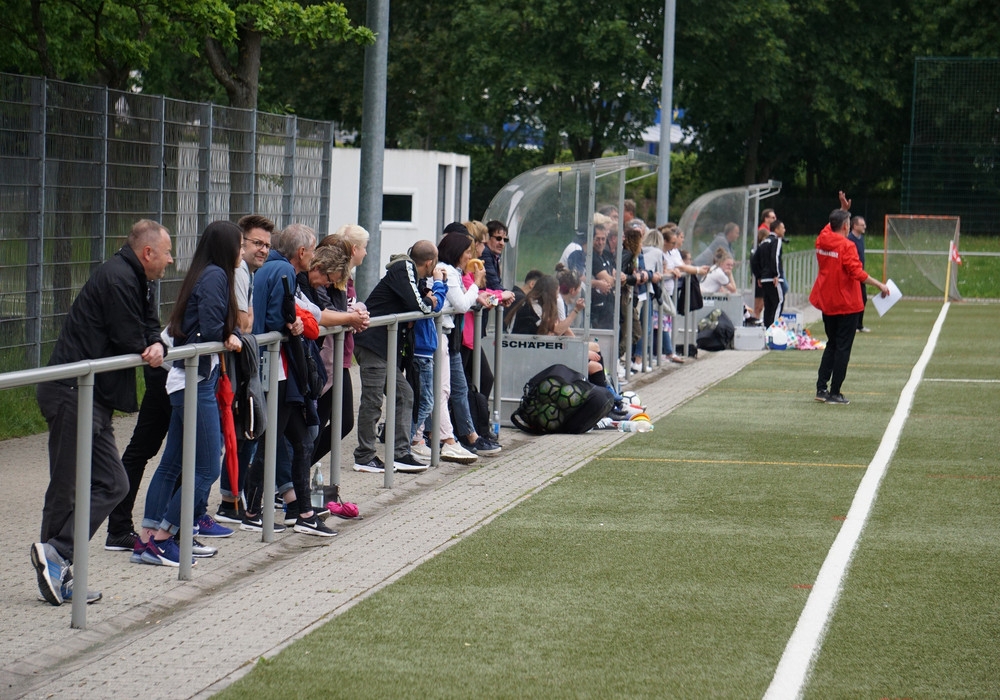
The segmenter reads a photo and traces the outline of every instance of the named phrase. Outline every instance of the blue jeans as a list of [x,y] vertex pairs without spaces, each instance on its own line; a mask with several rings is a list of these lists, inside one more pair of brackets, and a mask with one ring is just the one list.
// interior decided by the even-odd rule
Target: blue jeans
[[451,409],[456,437],[466,438],[475,431],[468,402],[468,386],[460,353],[457,352],[453,354],[449,353],[449,362],[451,374],[451,391],[449,399],[449,405]]
[[415,398],[417,409],[417,415],[410,432],[411,442],[415,436],[417,428],[423,425],[425,429],[425,434],[429,435],[430,426],[425,423],[431,415],[435,401],[433,379],[433,357],[413,356],[413,366],[418,375],[419,387],[419,396]]
[[[142,527],[152,529],[161,528],[174,534],[179,530],[181,490],[174,488],[182,469],[183,442],[184,432],[183,415],[184,389],[170,394],[171,418],[162,459],[148,486]],[[199,382],[197,386],[197,408],[194,498],[195,502],[194,515],[195,521],[206,513],[208,499],[212,486],[219,477],[221,468],[222,439],[219,410],[215,395],[218,371],[214,370],[208,378]]]

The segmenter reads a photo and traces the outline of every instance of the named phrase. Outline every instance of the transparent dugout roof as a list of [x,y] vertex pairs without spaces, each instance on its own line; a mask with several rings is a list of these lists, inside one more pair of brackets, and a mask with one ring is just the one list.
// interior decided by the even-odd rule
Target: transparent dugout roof
[[625,183],[656,173],[659,158],[630,150],[627,155],[543,166],[523,173],[507,183],[493,199],[484,216],[484,221],[497,220],[507,223],[510,240],[501,259],[503,280],[507,289],[522,285],[526,272],[536,268],[546,274],[553,274],[568,244],[586,241],[584,248],[590,252],[593,233],[592,214],[602,206],[613,205],[621,211],[625,197]]

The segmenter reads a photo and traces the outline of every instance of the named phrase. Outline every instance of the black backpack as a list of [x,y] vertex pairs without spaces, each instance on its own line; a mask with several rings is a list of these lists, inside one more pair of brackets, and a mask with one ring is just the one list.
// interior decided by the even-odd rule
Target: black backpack
[[733,348],[735,329],[731,320],[721,309],[717,309],[699,322],[699,330],[697,336],[697,345],[699,349],[710,351],[719,351]]
[[614,405],[614,396],[607,388],[591,384],[584,375],[560,364],[555,364],[534,375],[525,385],[519,408],[510,417],[515,427],[532,434],[561,433],[577,434],[587,432],[611,412]]

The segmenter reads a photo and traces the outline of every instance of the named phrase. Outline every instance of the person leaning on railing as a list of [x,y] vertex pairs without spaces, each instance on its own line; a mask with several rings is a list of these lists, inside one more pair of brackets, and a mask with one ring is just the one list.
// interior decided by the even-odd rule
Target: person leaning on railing
[[[153,368],[161,366],[165,353],[150,282],[161,278],[167,266],[172,263],[170,233],[156,221],[140,220],[132,227],[125,245],[109,260],[96,269],[77,296],[65,320],[48,365],[52,366],[135,353]],[[73,597],[71,565],[74,557],[74,506],[77,463],[76,456],[78,399],[76,379],[40,383],[36,390],[38,405],[48,425],[50,481],[44,500],[40,541],[31,545],[30,553],[41,596],[54,607]],[[110,512],[128,494],[129,480],[120,459],[111,421],[114,409],[132,413],[138,409],[134,368],[97,374],[94,380],[90,514],[89,537],[93,536]],[[101,593],[86,591],[88,603],[101,599]]]

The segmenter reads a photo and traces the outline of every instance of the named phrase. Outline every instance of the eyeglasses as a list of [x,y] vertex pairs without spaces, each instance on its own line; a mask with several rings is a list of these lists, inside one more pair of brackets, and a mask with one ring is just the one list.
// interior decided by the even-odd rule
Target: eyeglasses
[[509,237],[504,236],[500,235],[493,235],[495,236],[491,236],[495,241],[502,242],[506,243],[509,242]]
[[244,242],[245,241],[253,245],[255,248],[263,250],[269,250],[271,247],[270,243],[265,242],[257,239],[244,238]]

